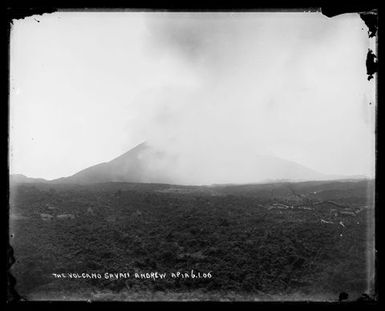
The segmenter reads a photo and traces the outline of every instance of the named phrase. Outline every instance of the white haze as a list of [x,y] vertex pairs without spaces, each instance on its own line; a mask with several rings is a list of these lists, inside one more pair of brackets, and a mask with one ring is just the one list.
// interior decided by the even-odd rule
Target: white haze
[[[94,13],[59,12],[15,21],[11,31],[10,150],[10,172],[51,179],[71,175],[86,167],[113,159],[145,140],[157,149],[176,155],[180,160],[180,179],[185,175],[196,183],[203,183],[209,179],[224,183],[242,179],[237,172],[246,171],[258,155],[268,155],[294,161],[324,174],[374,176],[374,121],[375,105],[374,80],[367,81],[365,62],[368,48],[373,48],[373,39],[369,40],[366,26],[356,13],[327,18],[320,13]],[[150,165],[168,166],[175,163],[156,163]]]

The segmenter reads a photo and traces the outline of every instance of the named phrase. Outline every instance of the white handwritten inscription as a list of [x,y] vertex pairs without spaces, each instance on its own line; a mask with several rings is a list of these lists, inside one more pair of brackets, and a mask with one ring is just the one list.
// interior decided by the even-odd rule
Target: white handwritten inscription
[[126,272],[111,273],[107,272],[103,273],[52,273],[53,277],[58,279],[62,278],[63,279],[105,279],[114,280],[134,278],[137,279],[145,279],[160,280],[168,278],[175,279],[209,279],[213,277],[212,271],[206,272],[197,272],[193,270],[188,271],[190,272],[183,272],[179,271],[164,273],[156,272],[136,272],[132,273]]

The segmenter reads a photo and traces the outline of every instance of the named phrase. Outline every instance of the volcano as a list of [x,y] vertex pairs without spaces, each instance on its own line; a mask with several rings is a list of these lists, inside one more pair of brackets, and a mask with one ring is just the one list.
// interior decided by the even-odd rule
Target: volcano
[[162,151],[144,142],[116,158],[108,162],[101,163],[87,168],[71,176],[57,179],[50,181],[56,183],[70,183],[83,184],[113,182],[156,183],[183,184],[207,184],[230,183],[248,183],[269,182],[277,180],[298,181],[331,179],[325,175],[297,163],[275,157],[258,155],[245,157],[245,161],[233,162],[221,155],[217,158],[206,163],[205,160],[185,161],[186,155]]

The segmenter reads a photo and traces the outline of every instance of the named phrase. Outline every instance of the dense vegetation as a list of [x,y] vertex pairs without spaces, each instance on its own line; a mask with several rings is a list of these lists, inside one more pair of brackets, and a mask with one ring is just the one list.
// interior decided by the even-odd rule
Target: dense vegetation
[[[352,300],[368,290],[372,277],[371,272],[373,239],[373,181],[348,182],[333,182],[282,183],[259,185],[192,187],[152,184],[109,183],[89,186],[38,184],[18,184],[11,187],[10,232],[16,260],[12,272],[17,281],[16,290],[27,299],[48,299],[70,297],[80,299],[177,299],[217,299],[227,297],[235,299],[327,299],[336,300],[341,292],[347,292]],[[172,273],[181,272],[191,273],[192,268],[197,273],[210,273],[211,278],[191,278],[138,279],[133,277],[116,279],[104,278],[104,272]],[[52,274],[84,273],[100,273],[102,278],[55,278]]]

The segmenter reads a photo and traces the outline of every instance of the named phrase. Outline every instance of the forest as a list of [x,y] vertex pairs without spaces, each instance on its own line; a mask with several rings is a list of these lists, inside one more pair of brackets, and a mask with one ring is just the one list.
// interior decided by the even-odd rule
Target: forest
[[[182,186],[161,184],[113,183],[86,185],[38,183],[11,185],[9,216],[10,221],[9,236],[15,259],[10,271],[16,280],[15,290],[26,300],[221,300],[254,300],[258,301],[287,300],[337,301],[342,293],[346,293],[349,301],[374,296],[374,180],[356,181],[334,181],[238,185]],[[134,277],[142,274],[146,277]]]

